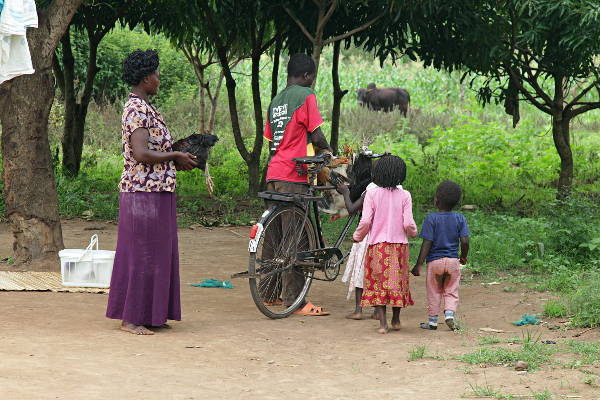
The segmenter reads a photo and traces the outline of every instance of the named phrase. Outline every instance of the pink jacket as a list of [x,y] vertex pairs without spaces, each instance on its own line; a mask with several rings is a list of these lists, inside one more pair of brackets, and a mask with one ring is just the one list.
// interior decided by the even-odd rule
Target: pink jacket
[[368,244],[371,245],[382,242],[395,243],[408,243],[407,233],[412,238],[417,237],[418,233],[417,227],[412,214],[412,199],[410,193],[400,187],[394,190],[390,190],[385,188],[377,187],[372,189],[368,189],[365,195],[362,212],[362,216],[358,226],[353,235],[354,240],[358,242],[362,241],[367,234],[370,233]]

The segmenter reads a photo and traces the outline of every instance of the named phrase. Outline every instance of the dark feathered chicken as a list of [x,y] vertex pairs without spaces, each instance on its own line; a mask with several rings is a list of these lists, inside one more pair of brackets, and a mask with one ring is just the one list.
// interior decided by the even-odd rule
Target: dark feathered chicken
[[214,135],[193,134],[174,143],[172,147],[173,151],[178,151],[191,154],[197,156],[194,160],[197,164],[197,169],[198,168],[205,172],[206,162],[208,157],[209,149],[218,141],[218,137]]

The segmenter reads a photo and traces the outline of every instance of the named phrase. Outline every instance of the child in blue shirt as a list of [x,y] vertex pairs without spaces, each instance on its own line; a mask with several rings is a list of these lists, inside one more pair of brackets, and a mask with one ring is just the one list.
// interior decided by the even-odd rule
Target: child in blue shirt
[[[415,276],[419,276],[422,265],[426,261],[427,265],[426,280],[426,285],[428,301],[428,322],[419,324],[422,329],[436,330],[441,301],[444,298],[445,322],[450,329],[454,330],[459,329],[454,317],[459,299],[458,290],[461,273],[459,265],[466,265],[469,248],[469,237],[470,233],[466,219],[462,214],[451,211],[460,201],[462,191],[459,185],[452,181],[446,180],[438,185],[434,199],[434,204],[439,211],[428,214],[425,219],[420,235],[423,240],[417,262],[411,272]],[[460,242],[460,258],[457,254]]]

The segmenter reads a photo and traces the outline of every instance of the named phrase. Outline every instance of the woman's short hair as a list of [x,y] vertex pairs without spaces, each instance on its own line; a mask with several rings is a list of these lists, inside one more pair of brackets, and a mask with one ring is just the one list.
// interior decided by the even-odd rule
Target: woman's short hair
[[373,164],[373,176],[375,184],[381,187],[392,189],[396,188],[399,185],[403,184],[406,178],[406,165],[404,161],[401,157],[389,154],[383,156]]
[[311,57],[305,54],[301,53],[297,53],[290,57],[288,64],[288,76],[294,77],[298,77],[305,73],[312,74],[316,69],[316,65],[314,61]]
[[149,49],[145,51],[141,50],[137,50],[131,53],[123,60],[122,67],[122,78],[125,82],[134,86],[139,84],[141,80],[147,76],[152,74],[158,70],[159,66],[159,57],[157,51]]

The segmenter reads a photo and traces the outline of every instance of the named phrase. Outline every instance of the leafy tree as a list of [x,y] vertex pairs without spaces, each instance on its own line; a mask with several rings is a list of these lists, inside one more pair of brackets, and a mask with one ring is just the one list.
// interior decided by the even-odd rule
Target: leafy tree
[[39,28],[27,30],[27,37],[35,73],[16,77],[0,85],[0,121],[2,125],[2,156],[4,180],[5,215],[11,224],[15,240],[14,245],[14,258],[20,268],[42,271],[58,269],[59,264],[58,251],[64,247],[59,216],[58,199],[48,138],[48,119],[54,96],[54,81],[51,70],[54,51],[67,28],[76,10],[83,0],[54,0],[36,2],[38,8]]
[[[260,88],[261,56],[277,42],[286,24],[274,23],[277,3],[266,1],[234,0],[189,0],[180,2],[176,5],[166,0],[157,3],[163,12],[148,16],[146,23],[148,29],[164,32],[189,54],[193,60],[194,54],[200,55],[202,51],[214,53],[220,65],[226,83],[232,130],[237,149],[248,167],[249,186],[248,191],[252,195],[260,189],[260,163],[263,144],[263,114]],[[232,69],[240,58],[250,58],[252,62],[252,90],[254,113],[255,135],[250,149],[245,146],[248,141],[242,133],[236,95],[236,82]],[[198,71],[208,64],[197,58],[195,67]]]
[[[160,11],[156,14],[147,16],[151,19],[152,29],[159,31],[165,35],[176,47],[182,51],[188,61],[193,67],[198,83],[199,104],[198,127],[198,132],[208,134],[212,132],[215,123],[217,103],[225,73],[221,71],[216,81],[211,83],[207,76],[208,68],[219,65],[219,60],[205,20],[198,15],[196,5],[192,2],[179,2],[175,4],[169,1],[160,1],[156,3]],[[235,68],[241,59],[238,50],[238,41],[230,50],[227,58],[231,69]],[[207,110],[207,99],[210,104]]]
[[306,7],[307,0],[301,0],[292,2],[284,2],[283,6],[286,11],[296,23],[304,35],[310,42],[312,46],[311,55],[317,67],[317,76],[320,63],[320,58],[324,47],[330,44],[347,38],[367,28],[381,18],[384,14],[385,10],[379,2],[370,2],[372,6],[364,7],[364,2],[353,0],[348,1],[332,0],[311,0],[316,8]]
[[[518,123],[518,103],[524,100],[550,116],[552,123],[552,137],[561,162],[557,199],[567,198],[572,192],[574,166],[570,140],[570,122],[579,115],[593,109],[600,108],[600,63],[598,57],[600,53],[600,5],[596,2],[569,0],[560,1],[550,0],[430,0],[426,1],[393,1],[409,21],[414,42],[405,51],[412,58],[420,57],[427,65],[452,70],[464,67],[487,78],[486,83],[479,91],[479,97],[484,104],[493,100],[505,102],[506,111],[513,116],[514,123]],[[380,54],[385,55],[388,49],[380,46]]]
[[[122,18],[133,0],[113,0],[99,3],[93,2],[85,3],[79,8],[67,30],[61,40],[61,50],[60,63],[58,53],[53,59],[53,70],[65,104],[65,118],[62,142],[62,160],[63,170],[74,177],[79,173],[83,148],[85,123],[89,104],[92,99],[95,78],[100,69],[97,63],[99,46],[101,41],[110,30],[114,28],[117,21]],[[70,26],[77,32],[84,31],[87,37],[86,53],[80,52],[79,55],[87,57],[84,77],[77,77],[75,70],[75,59],[73,53]],[[83,78],[81,87],[77,84],[78,78]]]
[[[284,2],[283,7],[290,16],[296,23],[301,32],[309,42],[311,48],[309,53],[315,62],[318,73],[322,51],[324,47],[332,43],[334,44],[332,71],[333,94],[332,123],[330,145],[337,155],[339,143],[339,125],[341,102],[343,97],[347,94],[349,90],[341,90],[338,71],[341,41],[349,38],[353,35],[366,29],[382,18],[385,14],[386,9],[383,2],[376,1],[366,2],[360,1],[318,0],[312,1],[314,7],[306,7],[306,0]],[[292,31],[288,37],[289,41],[288,45],[290,49],[302,50],[306,45],[302,43]],[[312,87],[315,87],[317,81],[316,77]]]

